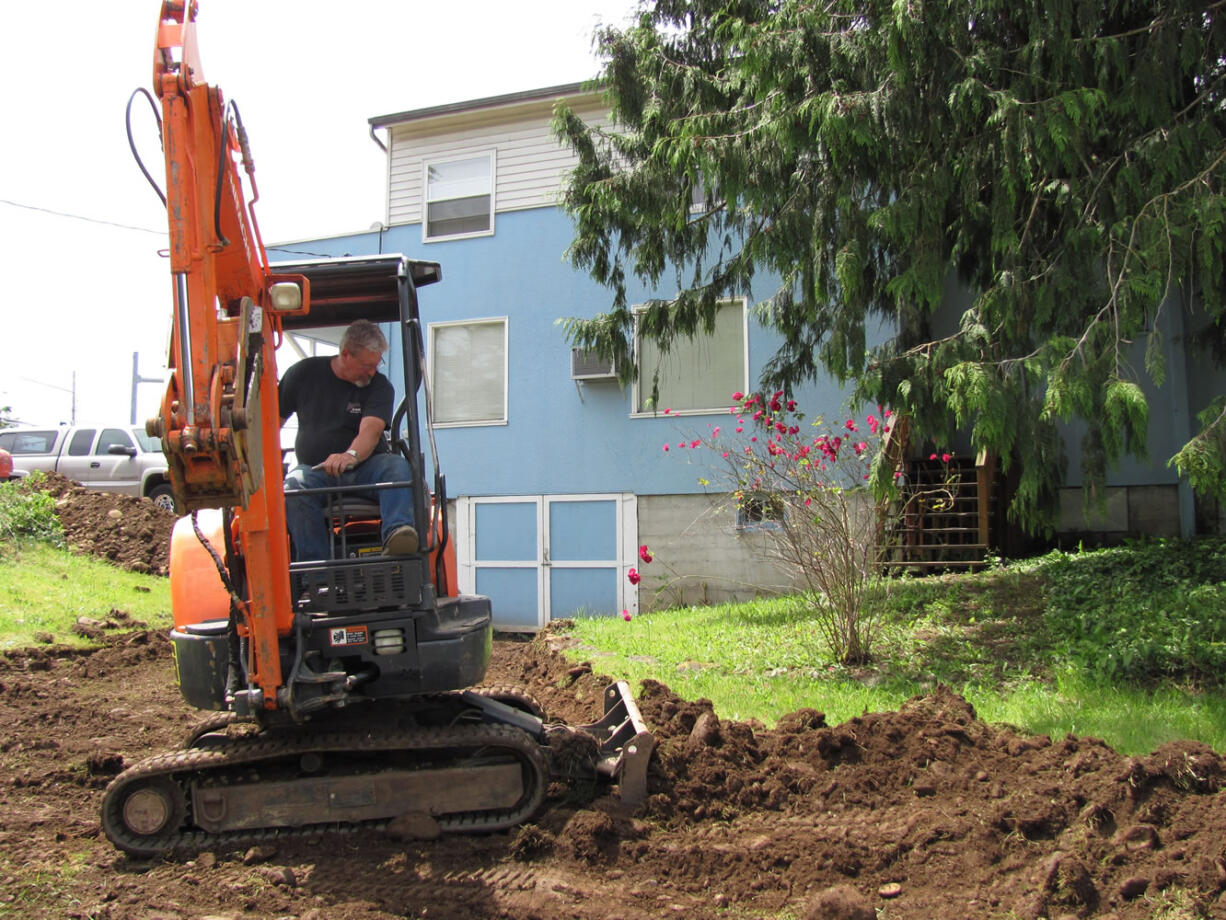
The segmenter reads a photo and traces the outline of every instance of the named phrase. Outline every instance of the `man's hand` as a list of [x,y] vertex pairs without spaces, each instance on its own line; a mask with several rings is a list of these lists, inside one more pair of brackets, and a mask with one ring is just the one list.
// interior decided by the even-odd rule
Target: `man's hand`
[[330,476],[338,477],[343,473],[352,469],[357,466],[357,459],[351,454],[347,452],[330,454],[323,462],[314,466],[312,469],[326,471]]

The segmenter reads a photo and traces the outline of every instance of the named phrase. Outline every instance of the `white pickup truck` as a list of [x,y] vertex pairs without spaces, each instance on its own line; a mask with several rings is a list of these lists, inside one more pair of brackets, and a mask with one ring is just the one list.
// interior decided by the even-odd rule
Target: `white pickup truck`
[[159,441],[146,435],[143,427],[127,425],[111,427],[94,426],[28,427],[0,429],[0,447],[12,455],[12,477],[21,478],[35,471],[56,472],[87,487],[118,492],[137,497],[146,497],[167,510],[176,511],[174,496],[167,474],[168,466]]

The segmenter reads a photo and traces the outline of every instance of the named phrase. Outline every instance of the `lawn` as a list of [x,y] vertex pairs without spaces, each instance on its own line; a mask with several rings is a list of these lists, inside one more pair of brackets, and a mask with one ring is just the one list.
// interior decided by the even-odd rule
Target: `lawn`
[[866,667],[845,668],[832,659],[815,621],[821,609],[800,596],[710,607],[674,609],[642,614],[627,622],[619,618],[578,618],[567,629],[577,644],[567,651],[572,658],[590,660],[601,672],[633,681],[660,679],[685,698],[709,698],[723,717],[771,722],[801,706],[822,710],[831,722],[892,708],[940,683],[958,690],[985,720],[1059,737],[1069,733],[1103,738],[1124,753],[1144,753],[1171,739],[1195,739],[1226,751],[1226,602],[1226,543],[1215,538],[1192,541],[1151,541],[1091,552],[1055,553],[977,573],[894,580],[881,587],[873,659]]

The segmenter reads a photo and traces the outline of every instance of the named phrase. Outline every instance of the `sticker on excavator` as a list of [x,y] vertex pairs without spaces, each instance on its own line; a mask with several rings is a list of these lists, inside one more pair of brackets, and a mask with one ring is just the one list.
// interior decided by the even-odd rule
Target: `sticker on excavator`
[[337,647],[364,645],[368,643],[368,631],[366,626],[349,626],[330,629],[330,646]]

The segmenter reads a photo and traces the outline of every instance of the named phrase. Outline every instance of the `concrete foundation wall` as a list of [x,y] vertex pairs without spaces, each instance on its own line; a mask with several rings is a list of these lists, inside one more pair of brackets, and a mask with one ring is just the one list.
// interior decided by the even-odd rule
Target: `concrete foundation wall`
[[690,495],[638,496],[638,543],[647,545],[654,556],[653,563],[638,566],[643,578],[639,586],[639,605],[642,610],[753,599],[797,590],[766,557],[769,535],[761,530],[738,530],[736,510],[726,496]]

